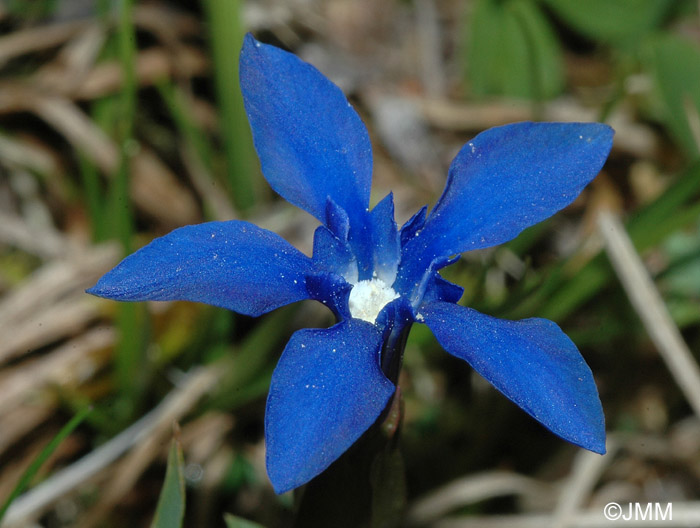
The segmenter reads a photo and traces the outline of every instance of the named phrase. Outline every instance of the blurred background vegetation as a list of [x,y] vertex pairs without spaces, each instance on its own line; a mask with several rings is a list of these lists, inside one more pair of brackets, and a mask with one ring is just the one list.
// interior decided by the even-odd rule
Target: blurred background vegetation
[[0,483],[0,502],[9,505],[3,526],[179,526],[241,526],[247,518],[269,528],[291,525],[293,497],[273,495],[264,470],[263,413],[269,378],[286,340],[297,327],[331,325],[331,315],[309,301],[255,320],[193,303],[120,304],[91,298],[82,292],[124,255],[180,225],[242,217],[275,231],[309,254],[315,220],[274,196],[261,176],[241,102],[237,76],[238,51],[245,31],[307,59],[344,89],[370,129],[375,155],[373,203],[393,189],[399,223],[440,195],[450,160],[463,143],[485,128],[519,120],[604,121],[616,128],[615,146],[603,172],[570,208],[499,248],[470,253],[447,271],[448,278],[466,287],[463,303],[500,318],[548,317],[558,322],[577,344],[595,373],[612,441],[607,457],[591,457],[547,432],[457,360],[443,353],[424,326],[413,327],[400,380],[405,403],[401,449],[407,476],[405,517],[375,522],[375,526],[478,526],[498,514],[506,526],[524,526],[537,516],[557,515],[561,526],[573,526],[580,512],[600,512],[607,501],[674,502],[674,520],[700,511],[700,420],[647,334],[607,258],[595,220],[601,209],[619,215],[691,351],[700,352],[700,21],[695,0],[229,0],[176,1],[0,0]]

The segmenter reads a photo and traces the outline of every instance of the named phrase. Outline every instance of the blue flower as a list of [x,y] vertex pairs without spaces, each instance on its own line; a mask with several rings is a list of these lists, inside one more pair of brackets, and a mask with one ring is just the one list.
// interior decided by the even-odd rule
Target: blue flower
[[268,476],[278,494],[300,486],[326,469],[376,421],[394,394],[404,343],[413,322],[427,325],[447,352],[464,360],[506,396],[557,435],[577,445],[599,453],[605,453],[604,416],[591,372],[572,341],[551,321],[535,318],[518,321],[499,320],[458,304],[463,288],[444,280],[437,271],[456,261],[460,253],[503,243],[570,204],[601,169],[611,148],[613,129],[603,124],[524,122],[486,130],[465,145],[452,162],[443,194],[427,216],[425,206],[398,230],[394,217],[391,193],[369,210],[372,156],[367,130],[338,87],[312,67],[286,52],[246,36],[240,58],[240,75],[244,101],[263,173],[275,192],[321,221],[315,234],[311,259],[276,234],[244,221],[213,222],[180,228],[137,251],[100,279],[88,293],[120,301],[185,300],[207,303],[254,317],[305,298],[320,301],[332,310],[339,321],[329,329],[301,329],[291,337],[274,372],[267,401],[265,425]]

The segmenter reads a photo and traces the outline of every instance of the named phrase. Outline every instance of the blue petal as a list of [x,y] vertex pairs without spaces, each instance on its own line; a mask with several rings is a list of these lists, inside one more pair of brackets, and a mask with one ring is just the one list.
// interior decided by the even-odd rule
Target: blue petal
[[420,315],[447,352],[466,361],[501,392],[557,435],[577,445],[601,454],[605,453],[605,429],[603,412],[591,371],[571,340],[551,321],[535,318],[518,321],[500,320],[458,305],[442,302],[434,302],[421,308]]
[[400,229],[400,243],[402,247],[406,245],[410,239],[414,237],[425,225],[427,207],[423,206],[420,210],[413,215]]
[[451,165],[445,190],[437,204],[430,214],[419,237],[415,237],[405,249],[405,254],[419,253],[429,261],[433,258],[501,244],[517,236],[522,230],[547,218],[571,203],[602,168],[612,145],[613,130],[606,125],[595,123],[540,123],[524,122],[490,129],[480,134],[462,148]]
[[402,262],[401,271],[393,285],[394,290],[409,300],[414,309],[434,300],[439,300],[451,302],[457,302],[463,294],[463,288],[441,278],[437,271],[452,264],[459,259],[459,255],[451,257],[439,257],[427,262],[419,256],[408,256],[404,253],[402,258],[409,260],[408,265]]
[[[385,198],[374,207],[370,214],[371,235],[373,255],[373,270],[377,277],[389,285],[394,283],[400,257],[400,241],[396,223],[394,217],[393,193],[389,193]],[[373,278],[372,273],[367,276],[360,276],[361,281]]]
[[335,273],[327,272],[319,272],[307,275],[307,288],[312,299],[319,301],[329,308],[336,316],[338,320],[350,319],[351,315],[349,311],[349,295],[352,288],[352,285],[346,281],[344,277]]
[[292,302],[309,298],[305,282],[305,275],[311,271],[311,260],[276,234],[246,222],[233,220],[226,222],[213,222],[179,228],[165,236],[157,239],[125,259],[111,271],[104,275],[88,293],[120,301],[173,300],[185,300],[205,303],[229,309],[245,315],[256,316]]
[[357,263],[350,247],[348,243],[340,240],[327,228],[323,226],[319,226],[316,230],[314,235],[313,250],[313,263],[315,271],[334,273],[345,277],[352,282],[357,282]]
[[326,198],[330,198],[347,212],[352,224],[363,225],[369,201],[372,167],[371,147],[366,128],[339,88],[322,75],[317,69],[281,49],[258,42],[249,34],[245,38],[240,57],[240,77],[245,106],[264,175],[272,187],[287,200],[312,214],[322,222],[326,222]]
[[267,470],[275,491],[282,493],[304,484],[323,471],[355,442],[377,419],[394,393],[394,386],[383,374],[379,365],[379,355],[382,344],[382,332],[374,326],[361,320],[347,320],[327,329],[305,329],[297,331],[290,340],[273,374],[266,410],[265,425]]
[[443,301],[450,303],[457,303],[461,298],[464,292],[464,288],[445,279],[436,271],[433,271],[428,280],[427,286],[424,294],[422,300],[426,304],[436,300]]
[[327,226],[330,232],[343,242],[347,242],[349,237],[350,225],[349,217],[345,211],[333,201],[329,195],[326,200],[326,209],[324,225]]

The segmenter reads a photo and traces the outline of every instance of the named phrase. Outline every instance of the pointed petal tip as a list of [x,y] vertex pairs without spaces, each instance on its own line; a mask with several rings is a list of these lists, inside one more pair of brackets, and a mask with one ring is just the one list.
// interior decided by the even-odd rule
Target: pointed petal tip
[[411,241],[412,247],[406,251],[420,254],[424,259],[494,246],[512,240],[523,230],[548,218],[571,203],[598,174],[603,166],[612,147],[614,130],[606,124],[585,122],[537,122],[525,121],[491,128],[479,134],[464,145],[451,164],[446,185],[442,195],[428,217],[419,240]]
[[608,452],[607,451],[604,439],[603,441],[598,443],[590,448],[591,451],[600,455],[604,455]]
[[552,432],[568,442],[599,454],[605,454],[605,420],[602,407],[591,371],[575,345],[554,322],[538,318],[510,321],[497,319],[468,308],[440,301],[436,301],[422,307],[420,312],[425,322],[447,352],[466,361],[479,373],[507,397]]
[[253,33],[248,32],[244,36],[242,48],[242,52],[253,47],[260,47],[261,43],[251,34]]
[[274,471],[274,467],[268,463],[267,468],[268,477],[275,493],[278,495],[282,495],[303,485],[309,481],[300,481],[298,482],[291,479],[284,475],[279,475]]
[[129,295],[128,289],[121,288],[116,284],[109,284],[108,279],[110,274],[109,272],[104,276],[93,286],[85,290],[85,293],[101,298],[119,301],[132,301],[149,300],[146,298],[141,298],[135,295]]
[[105,298],[111,298],[115,297],[111,294],[114,288],[109,287],[104,284],[106,275],[98,280],[96,284],[91,287],[86,289],[85,293],[98,297]]
[[611,126],[604,123],[596,122],[589,123],[584,123],[588,126],[597,129],[598,133],[601,135],[612,137],[615,133],[614,129]]
[[324,471],[364,434],[385,408],[395,390],[394,385],[384,375],[379,366],[378,354],[382,344],[382,333],[371,324],[351,318],[328,329],[301,329],[292,336],[273,373],[267,402],[265,420],[266,462],[268,474],[276,493],[283,493],[306,483]]
[[606,124],[597,122],[595,123],[584,123],[582,124],[585,128],[590,140],[599,140],[612,146],[612,143],[615,131],[612,127]]
[[369,200],[372,170],[371,144],[364,124],[341,90],[313,66],[285,50],[258,41],[249,33],[245,38],[239,59],[239,74],[245,110],[248,117],[263,174],[274,190],[289,202],[305,210],[323,222],[325,218],[326,200],[329,195],[344,210],[353,222],[362,222]]
[[601,430],[598,434],[595,435],[591,442],[591,445],[586,448],[591,451],[601,455],[605,455],[607,451],[606,444],[606,434],[604,425],[602,425]]
[[[579,447],[600,455],[605,455],[607,451],[606,444],[606,434],[604,425],[596,424],[590,429],[600,429],[598,430],[592,430],[589,432],[584,431],[579,434],[565,434],[565,431],[552,431],[563,439]],[[586,427],[587,426],[583,425],[579,426],[579,430]]]

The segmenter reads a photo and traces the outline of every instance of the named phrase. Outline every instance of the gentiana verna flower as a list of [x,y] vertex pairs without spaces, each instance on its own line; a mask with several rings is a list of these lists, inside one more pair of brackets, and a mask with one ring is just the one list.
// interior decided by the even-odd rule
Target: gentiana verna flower
[[464,360],[513,402],[564,440],[598,453],[605,453],[604,416],[591,371],[573,343],[552,321],[536,318],[514,321],[498,319],[457,304],[464,290],[442,278],[438,270],[455,262],[462,252],[499,245],[570,204],[601,169],[612,146],[613,129],[601,123],[517,123],[486,130],[464,145],[451,165],[443,194],[428,215],[425,206],[399,229],[395,222],[391,193],[369,210],[373,154],[366,128],[341,91],[315,68],[289,53],[246,36],[240,58],[240,78],[245,105],[264,176],[276,193],[321,221],[314,234],[312,258],[305,255],[276,234],[244,221],[211,222],[179,228],[131,254],[87,292],[119,301],[184,300],[206,303],[255,317],[290,303],[310,298],[326,305],[338,318],[334,327],[302,329],[292,335],[272,376],[265,416],[266,461],[270,480],[278,494],[296,488],[323,472],[378,419],[394,394],[405,341],[413,323],[427,324],[445,351]]

